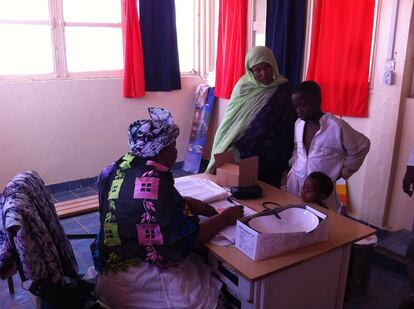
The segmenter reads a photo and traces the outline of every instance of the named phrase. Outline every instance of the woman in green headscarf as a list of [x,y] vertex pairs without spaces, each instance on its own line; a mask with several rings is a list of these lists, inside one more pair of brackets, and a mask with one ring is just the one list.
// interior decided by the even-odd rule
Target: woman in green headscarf
[[223,120],[216,132],[210,161],[206,171],[215,172],[215,165],[214,154],[231,150],[235,151],[237,159],[247,158],[253,156],[259,156],[259,179],[275,186],[280,186],[280,180],[284,171],[288,170],[288,161],[292,155],[293,145],[294,123],[296,119],[296,113],[291,103],[291,86],[287,79],[279,74],[278,67],[272,52],[269,48],[262,46],[256,46],[246,54],[245,63],[245,73],[237,83],[234,89]]

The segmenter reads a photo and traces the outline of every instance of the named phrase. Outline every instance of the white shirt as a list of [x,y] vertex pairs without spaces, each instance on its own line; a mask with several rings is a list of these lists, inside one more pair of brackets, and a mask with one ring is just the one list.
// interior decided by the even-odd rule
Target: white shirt
[[[318,171],[322,172],[329,176],[335,184],[340,175],[346,180],[359,169],[363,162],[370,148],[370,140],[362,134],[353,129],[348,123],[326,112],[320,119],[320,128],[313,138],[307,154],[303,139],[305,125],[305,121],[298,119],[295,124],[295,147],[294,154],[291,160],[292,167],[288,175],[287,186],[287,191],[296,195],[300,195],[302,187],[306,178],[310,173]],[[327,200],[327,206],[335,211],[339,210],[340,203],[335,190]]]
[[414,166],[414,147],[413,147],[410,154],[408,159],[407,166]]

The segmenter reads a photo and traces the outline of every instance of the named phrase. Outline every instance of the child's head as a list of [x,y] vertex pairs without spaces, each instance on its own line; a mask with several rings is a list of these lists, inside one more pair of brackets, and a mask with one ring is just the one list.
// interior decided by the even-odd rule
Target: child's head
[[301,195],[302,200],[307,203],[315,202],[320,203],[330,195],[333,191],[334,185],[331,179],[325,174],[321,172],[313,172],[307,177],[302,188]]
[[319,86],[316,82],[312,81],[304,81],[297,85],[293,92],[292,97],[292,101],[294,108],[295,108],[299,118],[305,121],[309,120],[321,113],[321,90]]

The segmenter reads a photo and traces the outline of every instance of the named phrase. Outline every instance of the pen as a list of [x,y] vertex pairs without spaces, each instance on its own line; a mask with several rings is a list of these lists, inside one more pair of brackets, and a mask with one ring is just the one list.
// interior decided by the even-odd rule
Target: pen
[[230,202],[232,204],[237,206],[238,205],[242,205],[240,203],[236,203],[234,200],[229,197],[228,196],[227,201]]
[[235,204],[235,202],[229,197],[227,197],[227,201],[233,204],[234,206]]

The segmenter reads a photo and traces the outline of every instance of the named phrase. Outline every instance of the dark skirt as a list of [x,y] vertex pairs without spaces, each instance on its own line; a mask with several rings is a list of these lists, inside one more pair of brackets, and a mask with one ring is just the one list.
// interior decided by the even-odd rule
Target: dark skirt
[[258,174],[259,180],[263,181],[273,186],[280,187],[280,182],[283,172],[288,170],[289,166],[288,162],[292,155],[294,144],[294,126],[297,116],[291,100],[291,84],[288,82],[279,87],[269,101],[258,113],[243,134],[234,144],[240,154],[241,159],[255,156],[259,156],[259,167]]

